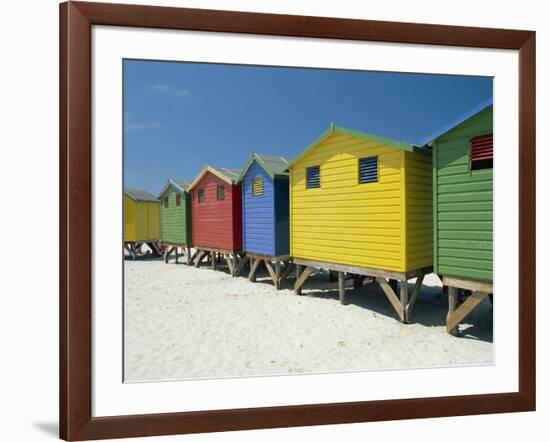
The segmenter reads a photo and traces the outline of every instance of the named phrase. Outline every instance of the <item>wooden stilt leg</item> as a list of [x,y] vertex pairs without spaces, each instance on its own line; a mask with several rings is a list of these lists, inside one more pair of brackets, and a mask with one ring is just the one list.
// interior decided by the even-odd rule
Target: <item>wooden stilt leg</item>
[[239,263],[239,264],[235,270],[235,276],[239,276],[244,267],[249,260],[249,258],[248,256],[244,256]]
[[201,250],[197,252],[197,256],[196,257],[194,266],[197,268],[199,267],[201,262],[205,256],[205,252]]
[[178,253],[178,249],[177,245],[174,249],[175,253],[175,263],[178,264],[179,255]]
[[297,281],[300,279],[303,267],[302,265],[296,265],[296,274],[295,293],[298,295],[302,295],[301,286],[297,286]]
[[238,276],[236,275],[236,271],[238,264],[238,255],[235,253],[233,253],[232,258],[232,264],[231,273],[233,277]]
[[133,242],[131,246],[132,252],[132,259],[135,260],[136,260],[137,256],[136,244],[134,243]]
[[347,304],[345,297],[345,273],[343,272],[338,272],[338,277],[339,297],[340,302],[343,306]]
[[192,260],[191,251],[190,247],[186,247],[186,264],[188,265],[192,264]]
[[458,336],[458,326],[450,328],[449,327],[450,324],[449,321],[453,314],[456,310],[458,305],[458,298],[459,292],[458,288],[454,287],[448,287],[448,296],[449,302],[447,318],[447,332],[454,336]]
[[377,277],[376,280],[377,281],[389,300],[401,321],[404,322],[404,312],[401,308],[401,304],[399,299],[396,294],[391,287],[386,279],[384,278]]
[[403,312],[403,317],[402,322],[407,323],[408,321],[406,314],[408,302],[408,283],[406,280],[400,282],[400,300],[401,308]]
[[266,259],[263,261],[271,277],[273,283],[276,288],[277,288],[277,276],[274,269],[273,268],[270,261]]
[[306,266],[301,272],[300,276],[297,279],[295,285],[295,290],[296,294],[300,294],[301,296],[301,289],[303,285],[312,272],[313,272],[314,268],[309,266]]
[[275,286],[277,290],[280,290],[281,288],[281,264],[279,261],[275,261],[274,265],[276,280],[276,284]]
[[212,270],[216,270],[217,266],[217,253],[215,252],[211,252],[211,262]]
[[469,296],[467,300],[462,303],[450,316],[447,320],[447,330],[451,333],[453,329],[457,329],[459,323],[478,305],[489,295],[487,292],[475,292]]
[[257,281],[256,280],[256,273],[260,263],[261,263],[261,260],[257,258],[254,258],[250,261],[252,262],[251,267],[251,269],[249,275],[249,280],[253,282]]

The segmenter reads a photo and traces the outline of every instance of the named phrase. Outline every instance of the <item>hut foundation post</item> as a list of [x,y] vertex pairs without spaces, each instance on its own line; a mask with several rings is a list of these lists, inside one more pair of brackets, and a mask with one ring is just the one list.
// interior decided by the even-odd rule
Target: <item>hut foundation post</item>
[[191,255],[191,249],[190,247],[186,247],[186,264],[191,266],[193,259]]
[[235,270],[235,276],[239,276],[244,267],[249,260],[249,258],[248,256],[244,256],[239,263],[236,269]]
[[134,243],[132,243],[131,246],[131,256],[133,260],[136,260],[137,256],[136,244]]
[[453,327],[449,327],[451,318],[453,314],[456,310],[458,305],[459,292],[458,288],[454,287],[448,287],[448,298],[449,302],[447,318],[447,332],[454,336],[458,336],[458,326]]
[[408,319],[406,314],[407,308],[409,302],[408,289],[408,284],[407,280],[405,280],[400,282],[400,300],[402,315],[402,322],[407,323]]
[[[476,307],[487,297],[489,296],[489,292],[474,291],[470,297],[465,301],[448,317],[447,322],[447,331],[452,334],[454,329],[458,335],[458,324]],[[449,287],[449,294],[451,291],[451,287]],[[455,289],[457,292],[458,294],[458,289]]]
[[281,265],[280,261],[275,261],[274,266],[276,279],[276,283],[275,286],[277,290],[280,290],[281,288]]
[[231,273],[233,277],[235,277],[237,276],[236,271],[238,264],[238,257],[237,253],[233,253],[232,258],[232,264]]
[[179,256],[178,249],[177,245],[175,248],[174,246],[175,259],[175,263],[178,264]]
[[211,262],[212,270],[216,270],[217,266],[217,254],[216,252],[212,252],[210,253],[211,257]]
[[[345,298],[345,273],[340,271],[338,273],[338,277],[339,297],[340,302],[343,306],[344,305],[348,304]],[[332,276],[332,272],[331,270],[331,274]]]
[[249,279],[251,282],[255,282],[256,280],[256,273],[258,268],[261,261],[257,258],[253,258],[252,260],[251,258],[251,269],[249,275]]
[[303,266],[301,265],[296,265],[296,282],[295,293],[298,295],[302,295],[301,286],[297,286],[297,283],[301,276]]

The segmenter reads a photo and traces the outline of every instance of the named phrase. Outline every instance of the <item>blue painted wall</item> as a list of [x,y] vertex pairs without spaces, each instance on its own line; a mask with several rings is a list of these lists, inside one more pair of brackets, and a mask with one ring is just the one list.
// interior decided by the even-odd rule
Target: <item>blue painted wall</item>
[[[249,252],[274,256],[276,252],[275,250],[274,195],[274,185],[273,181],[267,173],[254,161],[245,174],[243,178],[243,229],[244,251]],[[263,195],[259,196],[253,196],[252,191],[253,178],[260,176],[264,179],[263,190]]]
[[[246,252],[275,256],[289,253],[289,194],[288,179],[284,178],[274,180],[254,161],[243,177],[243,247]],[[252,191],[253,179],[260,176],[264,179],[262,196],[253,196]]]

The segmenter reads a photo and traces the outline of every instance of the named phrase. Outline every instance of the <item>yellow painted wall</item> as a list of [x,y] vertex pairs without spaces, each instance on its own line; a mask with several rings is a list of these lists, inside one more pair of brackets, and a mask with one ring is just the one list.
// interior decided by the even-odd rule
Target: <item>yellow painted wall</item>
[[[426,179],[431,180],[431,167],[428,177],[424,177],[426,160],[431,165],[431,158],[408,152],[376,142],[363,140],[349,135],[333,133],[291,167],[291,255],[299,258],[396,271],[412,271],[411,265],[428,260],[424,252],[424,247],[431,247],[431,243],[421,244],[409,234],[416,229],[425,230],[430,228],[419,225],[423,220],[431,217],[431,205],[427,206],[424,201],[424,188],[418,195],[414,187],[417,180],[424,186]],[[358,184],[358,162],[360,158],[378,155],[379,181],[375,183]],[[320,165],[321,189],[306,189],[306,167]],[[405,197],[405,187],[409,183],[414,201],[407,205]],[[407,160],[415,169],[408,176],[404,170]],[[408,260],[407,245],[413,254]],[[412,214],[409,223],[407,217],[409,210]]]
[[124,241],[135,241],[135,208],[136,202],[130,198],[126,195],[124,195]]
[[155,202],[135,201],[125,195],[124,200],[124,241],[139,241],[156,240],[160,239],[160,203]]

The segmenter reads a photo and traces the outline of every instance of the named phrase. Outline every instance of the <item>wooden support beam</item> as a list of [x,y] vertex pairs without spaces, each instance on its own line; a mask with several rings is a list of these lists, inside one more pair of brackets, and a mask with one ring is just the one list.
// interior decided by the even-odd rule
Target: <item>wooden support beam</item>
[[274,285],[277,289],[277,280],[278,278],[272,266],[270,261],[266,259],[267,260],[263,260],[264,263],[270,275]]
[[448,312],[446,320],[447,326],[447,332],[455,336],[458,335],[458,326],[453,327],[449,327],[450,322],[450,318],[452,317],[458,306],[459,296],[459,289],[455,287],[448,287]]
[[235,277],[237,276],[235,271],[238,265],[238,261],[239,257],[237,253],[235,251],[232,255],[232,259],[231,274],[234,278]]
[[215,252],[211,252],[211,266],[212,270],[216,270],[217,268],[217,253]]
[[297,279],[295,283],[295,291],[297,294],[301,294],[301,289],[303,285],[306,281],[312,272],[313,272],[314,268],[309,266],[306,266],[303,270],[301,270],[300,275]]
[[175,257],[175,264],[178,264],[179,263],[178,259],[179,261],[179,255],[178,246],[176,246],[174,247]]
[[[296,265],[296,281],[300,278],[302,272],[303,266],[301,265]],[[301,289],[301,287],[296,288],[296,282],[295,284],[295,292],[297,295],[301,295],[302,294]]]
[[446,286],[460,288],[458,289],[470,290],[473,292],[477,291],[482,292],[489,293],[493,293],[493,284],[489,282],[484,282],[480,281],[470,280],[455,278],[445,277],[445,275],[442,279],[442,284]]
[[406,309],[409,301],[408,290],[408,282],[409,281],[405,280],[404,281],[400,281],[400,300],[401,308],[403,312],[403,317],[402,322],[406,323],[408,320],[406,316]]
[[234,272],[233,263],[229,256],[230,255],[224,254],[224,256],[226,263],[227,263],[230,274],[233,275]]
[[250,259],[248,256],[244,256],[239,262],[235,270],[235,276],[239,276],[243,269],[246,264]]
[[275,261],[274,266],[275,273],[276,279],[275,287],[278,291],[279,290],[281,289],[281,262],[279,261]]
[[400,299],[397,296],[386,280],[385,278],[378,278],[377,276],[376,280],[379,284],[383,290],[392,305],[398,316],[401,321],[405,323],[404,311],[401,305]]
[[188,248],[187,257],[187,265],[192,265],[198,254],[198,251],[191,252],[190,248]]
[[[449,309],[450,314],[447,319],[447,331],[452,334],[453,329],[457,329],[460,322],[476,307],[490,294],[486,292],[474,292],[466,301],[451,314]],[[457,288],[449,287],[449,295],[452,288],[458,292]]]
[[194,266],[197,268],[199,267],[201,262],[204,258],[206,256],[206,252],[201,250],[197,252],[197,256],[196,257]]
[[417,278],[415,285],[413,289],[409,303],[407,305],[405,313],[406,322],[409,322],[418,296],[421,289],[424,278],[424,275],[421,275],[421,276]]
[[287,266],[281,277],[281,280],[286,280],[294,268],[295,266],[293,262],[289,262],[288,261]]
[[251,269],[249,275],[249,279],[250,281],[255,282],[256,280],[256,273],[260,263],[261,263],[261,260],[257,258],[255,258],[251,260]]
[[164,253],[164,262],[167,263],[168,263],[168,259],[170,254],[173,252],[174,248],[173,246],[167,246]]
[[343,272],[338,272],[338,277],[339,297],[340,302],[343,306],[347,304],[345,297],[345,273]]

